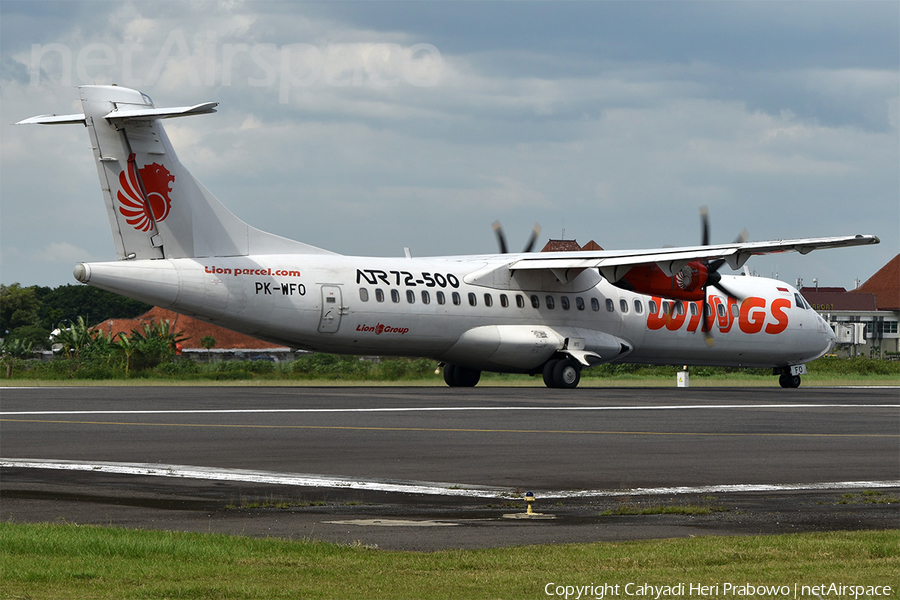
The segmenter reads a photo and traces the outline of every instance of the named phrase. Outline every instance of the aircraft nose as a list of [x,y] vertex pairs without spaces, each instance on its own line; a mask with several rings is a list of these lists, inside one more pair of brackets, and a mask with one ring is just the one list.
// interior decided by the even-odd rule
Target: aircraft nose
[[819,322],[819,331],[821,332],[827,347],[824,353],[827,354],[833,350],[837,344],[836,334],[830,324],[817,314],[817,318]]

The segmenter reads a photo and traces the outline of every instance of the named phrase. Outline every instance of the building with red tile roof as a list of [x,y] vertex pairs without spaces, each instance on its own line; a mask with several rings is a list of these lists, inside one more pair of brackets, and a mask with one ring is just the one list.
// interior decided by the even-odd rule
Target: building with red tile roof
[[822,314],[835,330],[839,340],[850,355],[865,354],[883,356],[887,353],[896,357],[900,351],[900,336],[898,330],[900,319],[900,253],[855,290],[847,291],[842,288],[805,287],[800,290],[812,307]]
[[202,337],[211,336],[217,341],[212,354],[241,356],[264,355],[292,358],[290,348],[267,342],[212,324],[208,323],[155,306],[149,311],[134,319],[109,319],[92,328],[115,338],[120,332],[129,335],[133,330],[141,331],[145,323],[169,321],[171,330],[178,333],[185,338],[179,345],[183,352],[190,354],[199,353],[198,356],[206,357],[208,353],[201,343]]
[[890,311],[900,311],[900,254],[898,254],[857,289],[853,293],[870,293],[876,295],[877,310]]

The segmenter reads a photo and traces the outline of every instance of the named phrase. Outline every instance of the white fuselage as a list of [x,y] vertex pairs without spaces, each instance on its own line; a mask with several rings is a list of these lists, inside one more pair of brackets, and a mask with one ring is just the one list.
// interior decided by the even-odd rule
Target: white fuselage
[[700,303],[680,303],[626,291],[607,283],[593,268],[563,285],[546,273],[509,272],[510,255],[427,258],[385,258],[332,255],[264,255],[258,256],[143,260],[85,264],[76,268],[76,277],[86,283],[294,348],[338,353],[422,356],[484,370],[536,373],[550,356],[578,340],[579,346],[600,356],[602,361],[778,367],[807,362],[829,351],[835,338],[831,329],[800,297],[795,289],[780,281],[754,277],[727,277],[727,286],[744,300],[738,302],[710,292],[707,299],[714,313],[707,323],[714,345],[707,342]]

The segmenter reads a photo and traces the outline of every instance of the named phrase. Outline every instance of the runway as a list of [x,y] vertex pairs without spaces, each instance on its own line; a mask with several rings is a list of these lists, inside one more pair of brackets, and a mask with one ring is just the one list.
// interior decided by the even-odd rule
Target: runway
[[738,498],[836,494],[844,490],[889,490],[900,488],[900,390],[895,388],[823,389],[676,388],[551,390],[531,388],[329,388],[75,387],[65,388],[2,389],[0,412],[3,518],[7,520],[13,503],[19,517],[28,520],[25,500],[51,502],[83,487],[95,507],[106,497],[122,499],[121,486],[133,504],[165,493],[223,506],[236,495],[266,494],[297,498],[356,498],[395,515],[486,506],[488,499],[511,505],[529,490],[545,501],[556,500],[559,514],[622,497],[692,498],[712,494]]

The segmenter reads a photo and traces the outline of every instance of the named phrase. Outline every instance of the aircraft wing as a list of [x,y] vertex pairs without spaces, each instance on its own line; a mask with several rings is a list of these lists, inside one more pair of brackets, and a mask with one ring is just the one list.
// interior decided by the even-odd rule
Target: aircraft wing
[[528,255],[518,255],[508,268],[512,271],[523,270],[551,270],[563,284],[573,279],[580,272],[589,268],[597,268],[606,279],[614,282],[626,274],[633,266],[655,264],[670,278],[689,262],[723,259],[734,270],[740,269],[751,256],[785,252],[799,252],[803,254],[819,249],[855,246],[881,243],[879,237],[872,235],[847,236],[752,242],[736,242],[728,244],[624,251],[595,251],[540,253]]

